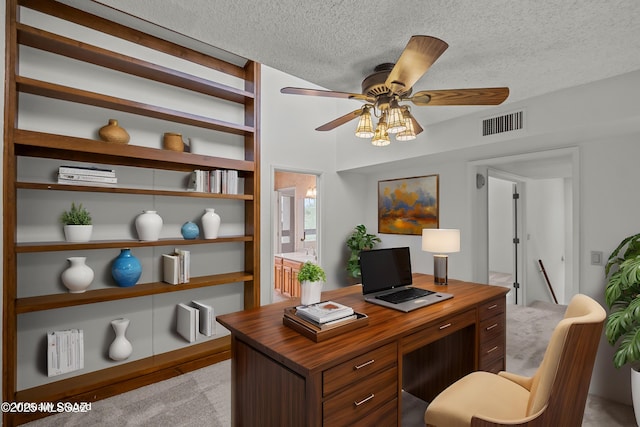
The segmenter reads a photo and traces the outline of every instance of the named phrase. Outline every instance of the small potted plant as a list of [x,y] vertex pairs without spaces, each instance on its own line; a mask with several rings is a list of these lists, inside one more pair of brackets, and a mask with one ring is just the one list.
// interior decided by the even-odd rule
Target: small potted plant
[[360,224],[355,227],[355,229],[347,240],[346,244],[350,251],[350,255],[348,260],[346,269],[351,277],[358,278],[361,276],[360,263],[359,265],[360,253],[363,250],[368,250],[373,249],[376,244],[381,242],[381,239],[374,235],[367,233],[366,225]]
[[326,275],[323,269],[318,265],[308,261],[303,264],[298,273],[298,279],[301,284],[301,305],[308,305],[317,303],[321,301],[321,292],[323,284],[326,280]]
[[73,201],[69,210],[63,212],[60,219],[64,226],[64,232],[66,241],[71,242],[86,242],[90,240],[92,231],[92,219],[90,214],[87,209],[80,204],[76,205]]

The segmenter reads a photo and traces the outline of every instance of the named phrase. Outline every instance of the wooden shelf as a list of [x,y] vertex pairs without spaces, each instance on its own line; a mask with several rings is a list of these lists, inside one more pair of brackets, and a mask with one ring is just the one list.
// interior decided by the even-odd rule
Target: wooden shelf
[[191,171],[196,168],[215,169],[213,168],[230,169],[246,172],[254,172],[255,164],[251,161],[231,159],[188,153],[183,153],[166,150],[137,146],[130,144],[120,144],[82,138],[17,129],[13,133],[16,155],[80,161],[95,163],[181,171]]
[[166,108],[137,102],[111,96],[47,82],[22,76],[16,76],[17,91],[21,92],[76,103],[120,111],[163,120],[239,135],[249,135],[254,132],[254,128],[250,126],[231,123],[215,119],[187,113]]
[[[3,254],[3,283],[2,400],[12,402],[80,402],[95,401],[194,370],[230,358],[230,336],[217,337],[195,344],[186,343],[176,350],[114,365],[95,359],[88,366],[99,366],[95,370],[49,383],[42,377],[33,388],[18,391],[18,377],[24,368],[40,372],[45,350],[35,342],[26,342],[18,327],[19,316],[31,313],[49,327],[58,325],[54,310],[156,295],[237,284],[234,291],[246,310],[260,306],[260,65],[246,59],[231,63],[52,0],[7,0],[7,49],[5,111]],[[134,240],[106,240],[81,243],[55,242],[17,242],[18,208],[31,194],[19,190],[57,191],[56,197],[71,198],[71,192],[124,194],[181,198],[180,204],[194,203],[199,199],[226,199],[243,204],[243,234],[212,239],[193,239],[171,238],[150,242]],[[17,259],[23,254],[40,254],[46,260],[57,252],[229,244],[232,251],[242,250],[236,272],[216,274],[225,266],[207,267],[185,284],[173,285],[162,282],[141,283],[124,289],[116,286],[88,290],[82,294],[60,293],[18,298],[25,287],[35,287],[29,294],[51,292],[20,275]],[[118,144],[67,135],[39,131],[20,129],[18,125],[32,119],[19,101],[22,93],[61,101],[57,105],[75,104],[78,109],[85,105],[157,119],[168,124],[177,123],[200,128],[202,133],[238,135],[227,139],[244,153],[228,158],[165,150],[128,144]],[[30,178],[21,168],[32,166],[31,157],[81,163],[189,173],[195,170],[235,169],[245,181],[245,195],[204,193],[170,188],[136,187],[136,182],[115,186],[68,185]],[[148,104],[132,95],[110,96],[107,89],[73,87],[52,82],[38,67],[48,67],[48,53],[56,55],[58,71],[73,74],[77,61],[104,69],[118,87],[146,80],[161,92],[167,88],[166,94],[180,94],[217,101],[214,117],[176,110]],[[170,65],[176,62],[158,60],[158,64],[130,56],[136,49],[127,50],[126,55],[111,50],[112,44],[99,37],[79,41],[67,31],[70,27],[87,37],[97,33],[129,42],[135,45],[225,74],[239,81],[236,87],[229,86],[225,77],[213,82],[217,73],[205,74],[207,78],[194,75],[191,68]],[[2,425],[12,426],[49,415],[45,413],[4,413]],[[41,361],[26,367],[18,361],[18,349],[21,345]],[[31,49],[29,75],[19,75],[21,53]],[[239,113],[241,124],[218,120],[227,112]],[[22,8],[35,11],[28,23],[20,22]],[[151,329],[154,338],[163,339],[172,331]],[[105,333],[95,328],[84,333]],[[69,112],[61,108],[62,121]],[[153,308],[144,314],[153,317]],[[91,117],[101,115],[88,110]],[[47,26],[54,19],[57,26]],[[48,116],[47,111],[36,114]]]
[[78,243],[62,242],[39,242],[17,243],[15,249],[16,253],[32,253],[99,249],[115,249],[160,246],[181,246],[205,244],[218,244],[236,242],[248,242],[253,241],[253,236],[243,236],[225,236],[214,239],[195,239],[189,240],[181,238],[169,239],[162,239],[155,241],[125,240],[94,241]]
[[22,24],[18,24],[18,43],[27,46],[75,59],[95,64],[100,66],[147,79],[194,91],[237,103],[244,103],[254,98],[254,93],[238,89],[164,67],[64,37]]
[[50,183],[31,182],[17,182],[15,186],[19,189],[43,190],[62,191],[92,192],[107,193],[135,194],[161,196],[201,198],[249,200],[253,200],[253,195],[237,194],[224,194],[200,192],[172,190],[164,190],[118,187],[113,187],[85,185],[77,185]]
[[237,272],[197,277],[192,277],[189,283],[174,285],[163,282],[144,283],[124,288],[117,287],[88,290],[84,293],[72,294],[74,293],[54,294],[23,298],[18,298],[16,302],[16,310],[17,314],[81,305],[139,297],[173,292],[177,292],[204,287],[215,286],[253,280],[253,275],[245,272]]
[[[201,343],[190,345],[178,350],[129,362],[98,371],[88,373],[17,392],[15,401],[28,402],[54,402],[58,401],[91,402],[108,397],[192,371],[230,358],[230,335],[212,339]],[[18,422],[23,423],[34,419],[41,418],[44,414],[32,414],[22,413],[17,418]]]

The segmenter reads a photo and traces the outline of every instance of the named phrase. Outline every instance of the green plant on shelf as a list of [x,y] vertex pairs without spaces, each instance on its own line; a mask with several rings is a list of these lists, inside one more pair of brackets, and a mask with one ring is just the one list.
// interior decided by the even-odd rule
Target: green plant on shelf
[[91,215],[87,209],[83,207],[81,203],[77,205],[73,201],[70,209],[63,212],[60,219],[64,225],[92,225],[92,220]]

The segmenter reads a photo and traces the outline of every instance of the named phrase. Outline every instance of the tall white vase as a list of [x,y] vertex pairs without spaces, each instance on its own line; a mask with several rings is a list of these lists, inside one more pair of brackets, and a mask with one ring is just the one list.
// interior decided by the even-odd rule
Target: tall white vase
[[158,241],[163,224],[163,220],[157,213],[155,210],[145,210],[135,218],[135,225],[139,240],[144,241]]
[[631,382],[632,400],[636,422],[640,427],[640,372],[634,369],[631,369]]
[[117,361],[126,360],[132,353],[132,344],[126,339],[126,331],[131,320],[124,318],[119,318],[111,321],[111,324],[115,332],[116,336],[109,348],[109,356],[112,360]]
[[90,285],[94,278],[94,272],[90,267],[86,265],[86,257],[71,257],[66,259],[71,263],[69,267],[63,271],[61,278],[64,285],[69,289],[70,293],[83,293]]
[[213,239],[217,238],[221,220],[219,215],[216,213],[214,208],[206,208],[204,213],[201,219],[203,228],[204,236],[205,239]]

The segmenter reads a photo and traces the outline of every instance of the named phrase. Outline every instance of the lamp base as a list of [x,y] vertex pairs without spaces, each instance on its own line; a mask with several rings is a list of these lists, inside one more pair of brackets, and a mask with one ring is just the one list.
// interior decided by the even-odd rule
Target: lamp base
[[448,255],[434,255],[434,283],[438,285],[448,285]]

